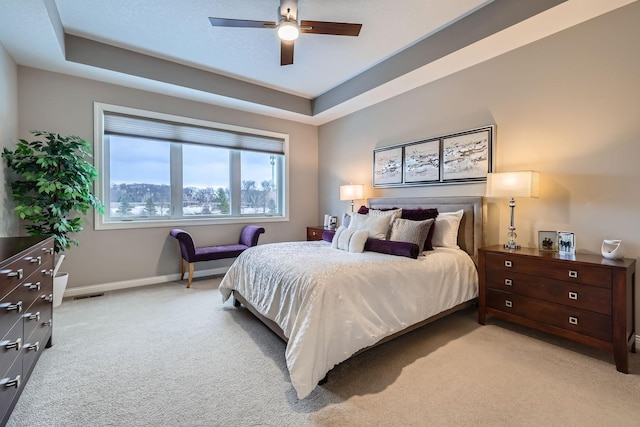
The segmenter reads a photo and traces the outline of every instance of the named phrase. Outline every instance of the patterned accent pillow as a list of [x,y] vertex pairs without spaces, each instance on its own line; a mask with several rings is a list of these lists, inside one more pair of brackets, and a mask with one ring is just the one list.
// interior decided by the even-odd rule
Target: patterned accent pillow
[[409,242],[418,245],[419,252],[423,252],[426,239],[430,229],[435,221],[433,218],[422,221],[415,221],[399,218],[394,220],[391,226],[390,241],[396,241]]

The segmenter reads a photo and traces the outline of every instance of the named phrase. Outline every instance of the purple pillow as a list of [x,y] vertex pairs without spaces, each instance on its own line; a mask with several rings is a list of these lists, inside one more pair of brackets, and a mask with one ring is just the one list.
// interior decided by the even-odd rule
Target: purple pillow
[[365,244],[364,251],[371,251],[380,253],[407,257],[417,259],[419,254],[419,248],[417,244],[408,242],[394,241],[384,240],[373,238],[368,238]]
[[335,231],[333,230],[324,230],[322,234],[322,240],[326,241],[330,243],[331,243],[334,237],[335,233]]
[[[367,207],[363,205],[363,206],[360,207],[357,213],[361,214],[366,215],[369,213],[370,208]],[[398,208],[393,207],[395,208],[388,208],[374,209],[377,210],[382,211],[386,211],[398,209]]]

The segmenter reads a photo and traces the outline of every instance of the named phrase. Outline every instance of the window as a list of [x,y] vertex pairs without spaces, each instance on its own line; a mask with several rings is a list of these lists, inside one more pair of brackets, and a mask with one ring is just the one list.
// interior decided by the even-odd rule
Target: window
[[258,217],[263,221],[288,219],[286,213],[286,175],[288,135],[240,127],[97,103],[95,107],[96,141],[95,157],[100,176],[95,192],[105,205],[105,213],[96,219],[96,229],[147,227],[198,223],[247,222]]

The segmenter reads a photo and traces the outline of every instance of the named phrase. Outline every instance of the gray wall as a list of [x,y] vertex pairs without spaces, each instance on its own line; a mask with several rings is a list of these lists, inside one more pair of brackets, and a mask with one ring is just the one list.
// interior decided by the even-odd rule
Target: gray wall
[[[14,148],[17,140],[18,130],[18,114],[17,65],[0,43],[0,152],[3,147]],[[0,163],[0,237],[11,236],[18,234],[18,222],[13,213],[14,204],[11,197],[11,193],[9,185],[9,177],[6,169],[4,159]]]
[[[339,214],[348,209],[348,202],[339,202],[338,185],[350,182],[366,184],[365,197],[473,195],[484,195],[485,184],[420,187],[396,189],[375,189],[371,188],[372,152],[374,148],[416,140],[495,123],[497,127],[496,171],[537,170],[541,172],[541,199],[518,199],[515,217],[519,244],[536,247],[538,230],[564,230],[576,232],[577,251],[599,253],[604,238],[623,238],[627,257],[640,257],[640,230],[638,226],[640,170],[637,165],[640,158],[640,33],[637,26],[640,19],[640,2],[630,5],[501,56],[320,127],[319,131],[320,209],[322,213]],[[488,219],[485,244],[505,243],[509,217],[508,200],[488,200]],[[640,332],[640,315],[636,315],[636,330]]]
[[[290,135],[290,222],[256,223],[265,227],[266,231],[259,243],[289,240],[305,240],[306,226],[318,222],[317,127],[209,105],[166,96],[25,67],[18,67],[19,123],[19,136],[29,138],[29,130],[38,129],[77,135],[93,143],[93,102],[95,101],[230,124],[286,133]],[[69,288],[118,282],[174,274],[180,272],[180,258],[177,242],[167,235],[171,227],[163,227],[132,230],[94,231],[92,214],[85,225],[85,230],[77,235],[81,245],[66,251],[66,258],[60,270],[70,272]],[[197,244],[236,243],[243,224],[221,225],[183,227],[193,234]],[[230,265],[230,259],[216,262],[198,263],[196,270],[209,269]]]

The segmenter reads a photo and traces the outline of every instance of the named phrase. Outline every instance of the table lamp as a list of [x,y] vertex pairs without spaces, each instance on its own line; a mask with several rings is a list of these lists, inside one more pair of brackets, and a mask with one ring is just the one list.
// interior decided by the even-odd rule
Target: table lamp
[[340,186],[340,200],[342,201],[347,200],[351,200],[351,212],[354,213],[354,200],[359,199],[364,199],[364,185],[360,184],[350,184],[348,185],[344,185]]
[[510,198],[509,204],[510,208],[510,223],[508,235],[508,241],[503,247],[510,249],[519,249],[520,247],[516,242],[516,236],[514,222],[515,198],[539,198],[539,172],[531,171],[515,172],[488,173],[487,178],[486,197],[493,198]]

